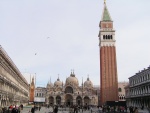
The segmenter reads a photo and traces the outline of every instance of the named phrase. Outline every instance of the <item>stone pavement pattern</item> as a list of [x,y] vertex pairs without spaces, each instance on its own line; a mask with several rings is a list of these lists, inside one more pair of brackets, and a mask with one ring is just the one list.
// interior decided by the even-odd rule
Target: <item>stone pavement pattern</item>
[[[49,113],[49,109],[44,107],[42,107],[40,111],[38,110],[35,111],[35,113]],[[29,110],[30,112],[31,108],[24,108],[22,112],[20,113],[30,113]],[[146,110],[143,110],[139,109],[139,113],[149,113],[148,110],[144,109]],[[60,110],[59,109],[58,113],[69,113],[68,109],[64,111]],[[96,108],[94,108],[92,113],[97,113],[98,113]],[[90,111],[86,110],[87,111],[83,111],[83,113],[91,113]],[[82,113],[81,109],[80,112],[77,113]],[[123,112],[126,113],[130,113],[128,112]],[[111,113],[110,111],[109,113]],[[122,111],[121,113],[123,113]],[[112,113],[113,113],[113,112],[112,111]]]

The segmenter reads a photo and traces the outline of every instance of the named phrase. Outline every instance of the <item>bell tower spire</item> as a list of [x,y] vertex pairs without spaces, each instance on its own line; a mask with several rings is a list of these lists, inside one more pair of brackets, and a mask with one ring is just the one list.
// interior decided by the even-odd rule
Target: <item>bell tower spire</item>
[[104,7],[102,16],[101,21],[112,21],[111,17],[107,8],[106,4],[106,0],[104,0]]
[[104,4],[106,4],[106,0],[104,0]]

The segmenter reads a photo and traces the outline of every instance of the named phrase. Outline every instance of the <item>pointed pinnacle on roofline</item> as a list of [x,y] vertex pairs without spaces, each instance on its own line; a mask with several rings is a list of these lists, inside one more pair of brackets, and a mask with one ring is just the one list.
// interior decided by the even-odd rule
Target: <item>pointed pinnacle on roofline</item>
[[106,4],[106,0],[104,0],[104,4]]

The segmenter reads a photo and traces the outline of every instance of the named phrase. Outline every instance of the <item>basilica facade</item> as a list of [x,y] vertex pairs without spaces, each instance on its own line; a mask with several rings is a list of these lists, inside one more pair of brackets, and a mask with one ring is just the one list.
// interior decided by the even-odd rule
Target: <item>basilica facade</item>
[[96,90],[93,86],[93,84],[89,78],[88,76],[87,80],[83,83],[83,79],[82,81],[82,85],[80,87],[78,80],[75,75],[74,72],[71,72],[70,76],[67,79],[66,77],[66,82],[63,84],[59,78],[52,84],[51,82],[48,83],[46,89],[47,87],[46,98],[46,104],[49,105],[57,105],[70,106],[75,105],[82,106],[86,106],[91,105],[96,106],[98,105],[98,101],[97,88]]

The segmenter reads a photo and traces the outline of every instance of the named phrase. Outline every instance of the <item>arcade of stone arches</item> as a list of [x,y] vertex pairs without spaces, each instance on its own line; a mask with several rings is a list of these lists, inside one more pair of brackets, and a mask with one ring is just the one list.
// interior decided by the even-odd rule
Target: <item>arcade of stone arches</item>
[[9,104],[10,102],[7,96],[5,95],[0,95],[0,106],[5,106]]
[[65,97],[64,101],[61,97],[62,96],[57,95],[59,96],[54,97],[50,96],[49,99],[49,105],[63,105],[68,106],[77,105],[81,106],[82,105],[91,105],[91,101],[89,97],[87,96],[85,96],[82,100],[82,97],[80,96],[75,97],[77,98],[73,97],[74,96],[70,94],[66,94]]

